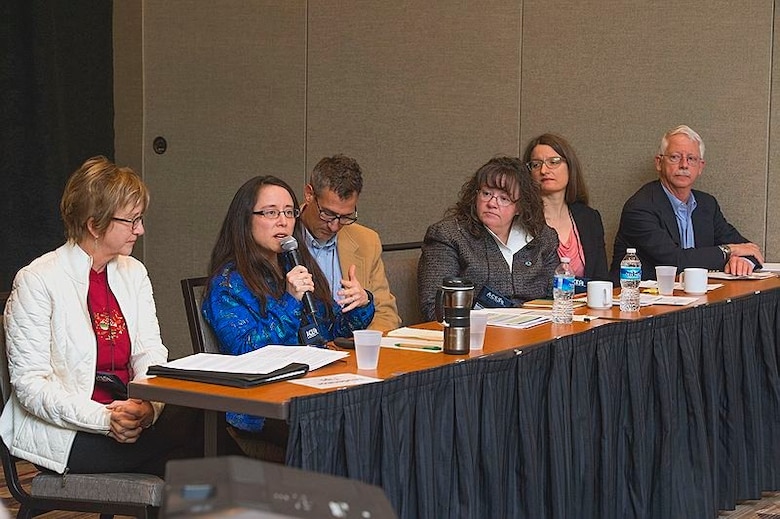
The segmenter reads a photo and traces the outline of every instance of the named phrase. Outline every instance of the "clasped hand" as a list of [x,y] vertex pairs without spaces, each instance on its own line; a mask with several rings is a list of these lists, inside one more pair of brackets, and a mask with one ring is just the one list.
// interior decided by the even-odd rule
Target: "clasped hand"
[[138,440],[143,430],[151,425],[154,418],[154,410],[152,406],[149,402],[137,399],[130,399],[121,401],[115,401],[105,406],[111,412],[110,421],[110,428],[108,436],[121,443],[133,443]]
[[[368,293],[364,289],[356,277],[356,265],[351,265],[348,272],[348,278],[341,281],[342,288],[337,293],[337,302],[342,308],[342,312],[348,312],[356,308],[364,306],[369,303]],[[287,290],[296,300],[301,301],[305,293],[314,291],[314,282],[311,273],[304,267],[299,265],[290,270],[286,276]]]
[[752,256],[763,265],[764,259],[757,244],[751,243],[741,243],[739,244],[728,244],[731,251],[731,257],[724,267],[724,272],[736,275],[750,275],[756,266],[743,256]]
[[339,298],[337,302],[342,308],[342,312],[346,313],[356,308],[364,306],[369,303],[369,299],[368,294],[356,277],[356,267],[354,264],[349,267],[348,275],[348,279],[342,279],[341,283],[342,287],[337,293]]

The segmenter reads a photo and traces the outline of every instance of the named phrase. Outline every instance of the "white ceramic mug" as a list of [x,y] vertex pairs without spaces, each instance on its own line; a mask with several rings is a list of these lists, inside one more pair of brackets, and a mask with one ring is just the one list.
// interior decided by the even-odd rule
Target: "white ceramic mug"
[[587,284],[587,307],[594,309],[609,309],[612,307],[613,299],[613,284],[609,281],[589,281]]
[[686,268],[680,275],[680,281],[683,286],[685,292],[692,295],[704,295],[707,291],[707,282],[708,278],[707,273],[707,269],[701,268]]

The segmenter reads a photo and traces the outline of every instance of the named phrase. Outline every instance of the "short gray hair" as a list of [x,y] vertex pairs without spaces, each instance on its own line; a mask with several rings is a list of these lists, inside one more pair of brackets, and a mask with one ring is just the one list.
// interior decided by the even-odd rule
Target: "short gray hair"
[[660,146],[658,151],[658,155],[664,155],[667,149],[669,138],[674,135],[681,134],[685,135],[690,139],[698,144],[700,151],[700,158],[704,158],[705,146],[703,141],[699,134],[687,125],[680,125],[666,132],[662,138]]

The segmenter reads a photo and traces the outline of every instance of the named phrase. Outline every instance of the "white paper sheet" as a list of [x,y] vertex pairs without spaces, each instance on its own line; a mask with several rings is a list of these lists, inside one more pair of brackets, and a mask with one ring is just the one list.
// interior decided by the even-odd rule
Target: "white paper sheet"
[[368,383],[381,382],[382,379],[356,374],[345,373],[323,376],[289,380],[289,382],[318,389],[329,389],[346,387]]
[[443,330],[438,330],[422,329],[407,327],[403,327],[389,331],[386,335],[389,337],[400,337],[443,342]]
[[780,263],[764,263],[761,272],[769,272],[780,273]]
[[495,326],[522,329],[530,328],[551,321],[551,312],[538,309],[510,308],[493,308],[482,310],[489,313],[488,322],[488,326]]
[[[665,296],[650,294],[640,294],[640,306],[662,305],[685,306],[693,303],[699,300],[700,296],[693,297],[689,296]],[[620,301],[619,296],[616,296],[613,300],[613,304],[619,307]]]
[[426,353],[441,353],[443,350],[443,333],[442,335],[442,340],[438,341],[425,340],[403,337],[383,337],[380,342],[381,347],[393,349],[416,351]]
[[[640,288],[644,289],[647,288],[657,288],[657,281],[653,280],[645,280],[640,282]],[[711,291],[725,286],[721,283],[707,283],[707,291]],[[684,291],[684,287],[682,283],[676,281],[674,285],[674,290]]]
[[776,272],[761,270],[763,271],[754,272],[749,275],[745,276],[740,276],[723,272],[709,272],[708,277],[712,279],[735,280],[752,280],[765,279],[777,276]]
[[165,366],[179,369],[217,371],[235,373],[265,374],[284,367],[291,363],[301,363],[309,365],[309,370],[312,371],[350,355],[346,352],[303,346],[289,346],[269,345],[238,356],[209,353],[199,353],[168,362]]

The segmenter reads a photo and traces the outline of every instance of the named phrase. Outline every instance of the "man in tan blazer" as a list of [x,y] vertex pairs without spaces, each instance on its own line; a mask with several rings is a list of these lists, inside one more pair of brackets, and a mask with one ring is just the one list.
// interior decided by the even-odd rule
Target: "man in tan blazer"
[[397,309],[395,297],[391,293],[381,257],[382,247],[379,235],[371,229],[356,223],[358,218],[357,203],[363,184],[361,168],[354,159],[341,155],[324,158],[315,166],[304,191],[304,203],[301,214],[306,244],[328,280],[335,300],[346,307],[354,296],[350,292],[361,286],[374,296],[375,316],[369,328],[385,331],[399,327],[401,322]]

